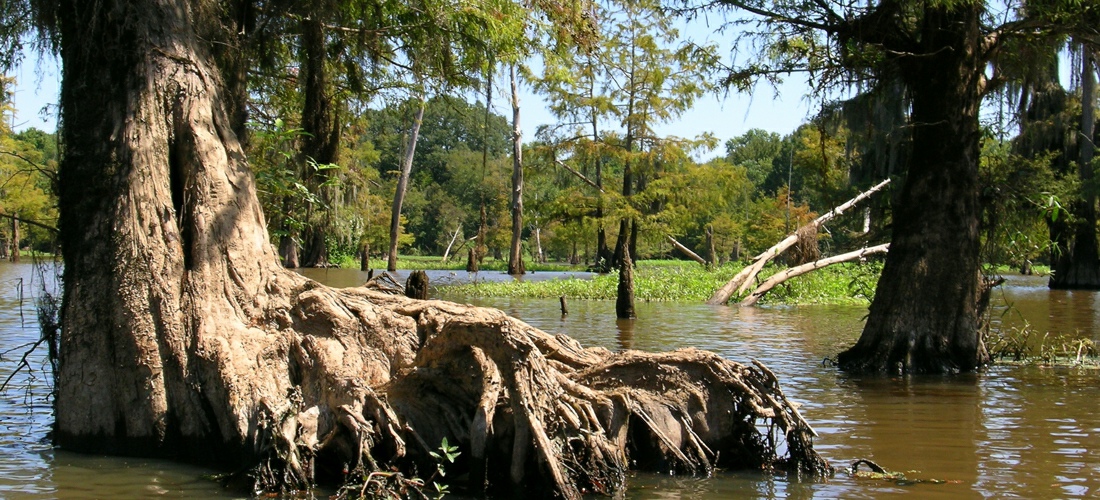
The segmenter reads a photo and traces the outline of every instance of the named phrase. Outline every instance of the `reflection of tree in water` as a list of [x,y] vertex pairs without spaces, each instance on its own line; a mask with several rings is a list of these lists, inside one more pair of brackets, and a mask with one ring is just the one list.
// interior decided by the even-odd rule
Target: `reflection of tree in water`
[[636,319],[616,319],[617,337],[620,349],[633,349],[635,328]]
[[851,438],[863,441],[870,456],[851,458],[869,458],[890,471],[904,472],[910,480],[943,480],[962,485],[974,485],[978,476],[977,434],[983,427],[981,392],[976,376],[961,375],[951,379],[906,377],[885,379],[881,378],[851,379],[844,386],[857,393],[864,416],[851,427]]

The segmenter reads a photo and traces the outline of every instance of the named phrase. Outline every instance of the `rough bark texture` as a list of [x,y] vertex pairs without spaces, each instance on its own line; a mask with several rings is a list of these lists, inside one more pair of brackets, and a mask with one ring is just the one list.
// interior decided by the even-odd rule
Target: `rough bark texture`
[[705,473],[715,466],[766,469],[785,465],[796,471],[824,473],[828,465],[811,450],[811,431],[763,365],[745,366],[696,349],[656,354],[585,349],[569,338],[551,336],[494,310],[389,295],[365,288],[332,290],[282,268],[268,240],[253,181],[225,109],[222,81],[206,44],[232,42],[232,34],[217,30],[220,6],[196,1],[184,6],[168,0],[73,2],[62,5],[68,14],[61,22],[65,154],[60,167],[60,210],[65,263],[62,340],[57,381],[55,440],[62,448],[77,451],[186,458],[230,469],[254,464],[257,483],[270,488],[301,488],[318,479],[345,479],[341,471],[432,470],[431,452],[445,437],[463,452],[453,476],[468,472],[473,489],[521,487],[535,495],[577,498],[585,491],[621,491],[628,464],[655,470]]
[[429,279],[425,271],[421,270],[417,270],[412,272],[406,282],[405,289],[405,296],[416,299],[423,300],[428,299],[429,289]]
[[11,227],[12,235],[10,257],[10,262],[19,262],[20,258],[20,253],[19,242],[21,238],[20,234],[19,221],[18,219],[13,217],[11,220]]
[[[635,300],[633,272],[633,263],[628,248],[621,248],[620,253],[622,257],[621,264],[619,270],[619,277],[617,286],[616,307],[617,319],[631,319],[636,317],[636,313],[634,305]],[[620,244],[625,246],[625,241]]]
[[905,66],[903,75],[912,95],[912,116],[913,152],[910,157],[906,182],[895,206],[891,247],[865,327],[857,344],[839,355],[840,368],[854,372],[895,373],[947,373],[974,370],[983,362],[978,334],[979,262],[979,186],[978,181],[980,80],[984,66],[980,61],[979,4],[926,7],[921,34],[923,57],[913,59]]

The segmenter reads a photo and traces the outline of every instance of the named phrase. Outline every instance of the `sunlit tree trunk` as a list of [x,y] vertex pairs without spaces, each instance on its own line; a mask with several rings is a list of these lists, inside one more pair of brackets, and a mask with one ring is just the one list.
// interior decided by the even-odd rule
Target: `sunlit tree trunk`
[[409,181],[417,143],[426,105],[425,99],[421,96],[414,120],[411,127],[402,162],[401,172],[395,192],[391,213],[391,218],[389,235],[390,239],[387,261],[387,271],[396,271],[398,242],[400,233],[400,216]]
[[[168,0],[81,2],[63,2],[60,21],[65,154],[60,165],[59,206],[65,264],[62,319],[64,327],[57,384],[55,439],[64,448],[88,451],[185,456],[232,464],[260,437],[255,418],[264,396],[282,400],[289,387],[287,358],[277,354],[287,346],[251,322],[281,299],[268,294],[275,287],[295,288],[303,283],[280,269],[266,233],[253,182],[224,102],[220,73],[200,39],[233,41],[213,25],[200,34],[192,31],[193,18],[216,15],[212,5],[194,1],[187,10]],[[230,338],[240,349],[227,349]]]
[[508,275],[521,275],[526,273],[522,255],[523,203],[523,170],[519,99],[517,85],[516,69],[514,65],[510,69],[512,99],[513,121],[512,139],[513,145],[512,203],[512,232],[509,256]]

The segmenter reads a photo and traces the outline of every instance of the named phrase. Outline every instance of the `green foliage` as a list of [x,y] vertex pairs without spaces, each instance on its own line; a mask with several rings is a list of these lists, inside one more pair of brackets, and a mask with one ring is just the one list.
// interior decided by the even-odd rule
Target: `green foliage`
[[[49,227],[57,227],[57,203],[55,187],[57,176],[57,148],[55,136],[50,135],[36,129],[31,129],[15,134],[8,128],[10,115],[14,112],[11,102],[10,90],[14,84],[14,77],[0,77],[3,94],[0,104],[0,184],[0,213],[39,223]],[[19,248],[28,248],[40,252],[55,252],[56,232],[28,223],[19,225],[20,233]],[[4,217],[0,222],[0,244],[5,249],[4,256],[10,250],[12,234],[12,220]]]
[[1046,221],[1055,222],[1071,215],[1060,203],[1061,197],[1074,189],[1072,180],[1058,180],[1050,167],[1052,158],[1051,154],[1042,154],[1029,159],[1011,152],[1012,145],[1006,142],[987,140],[983,147],[980,168],[984,206],[984,261],[993,264],[1008,264],[1018,269],[1024,262],[1044,259],[1052,249]]
[[757,190],[763,190],[765,181],[776,166],[776,162],[782,160],[782,139],[778,133],[757,129],[751,129],[741,135],[730,139],[725,144],[727,153],[725,158],[730,164],[744,168],[747,176]]
[[430,456],[436,461],[436,470],[431,479],[431,482],[436,498],[442,498],[445,494],[449,493],[449,487],[444,483],[435,480],[436,477],[441,478],[445,477],[446,473],[445,468],[446,463],[453,464],[456,458],[462,453],[458,451],[458,446],[450,446],[446,437],[444,437],[438,451],[429,452]]
[[[880,262],[871,261],[865,264],[851,263],[837,264],[794,279],[771,291],[760,303],[797,305],[816,304],[868,304],[882,267]],[[742,265],[727,265],[710,272],[693,262],[677,261],[641,261],[635,273],[635,294],[638,301],[659,301],[702,302],[737,273]],[[448,287],[448,294],[493,297],[553,298],[563,296],[579,300],[614,300],[617,292],[617,276],[613,274],[594,275],[591,279],[567,279],[531,282],[526,281],[470,284]],[[773,266],[766,269],[766,276],[779,270]]]

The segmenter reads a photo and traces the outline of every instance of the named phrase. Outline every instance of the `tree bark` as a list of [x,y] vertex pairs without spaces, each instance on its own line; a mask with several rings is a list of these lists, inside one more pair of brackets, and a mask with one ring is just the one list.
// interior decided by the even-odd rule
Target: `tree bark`
[[425,271],[421,270],[417,270],[412,272],[406,282],[405,289],[405,296],[413,299],[424,300],[428,299],[429,285],[429,279]]
[[903,77],[911,92],[913,145],[905,184],[894,208],[893,233],[889,254],[861,337],[854,346],[838,355],[840,369],[858,373],[951,373],[973,371],[984,362],[978,334],[979,264],[979,225],[980,215],[978,166],[981,132],[978,117],[981,98],[979,92],[985,66],[980,55],[979,4],[926,6],[921,35],[921,57],[911,58],[903,67]]
[[21,238],[18,218],[13,217],[11,220],[12,238],[11,243],[10,262],[20,262],[20,251],[19,242]]
[[445,437],[464,451],[455,470],[485,470],[489,486],[523,488],[538,495],[580,499],[582,491],[614,493],[622,490],[627,466],[634,462],[667,471],[708,474],[714,467],[768,469],[779,467],[825,475],[827,464],[812,450],[812,430],[780,391],[776,377],[762,365],[745,366],[696,349],[657,354],[586,349],[567,337],[549,335],[496,311],[438,301],[418,301],[364,289],[329,289],[282,267],[268,239],[253,180],[225,105],[225,87],[209,46],[235,43],[238,31],[217,22],[224,6],[200,1],[149,0],[88,2],[69,0],[59,6],[67,15],[59,18],[65,153],[59,171],[59,211],[64,262],[63,335],[56,381],[54,441],[64,450],[171,457],[232,469],[250,467],[259,486],[275,492],[308,487],[314,479],[351,480],[393,467],[406,474],[435,469],[430,453]]
[[633,265],[629,250],[626,246],[625,241],[620,243],[624,248],[620,248],[620,252],[622,256],[621,264],[619,270],[619,276],[617,288],[616,307],[617,319],[629,319],[636,318],[636,314],[634,304],[635,297],[634,292]]
[[409,135],[402,161],[402,169],[395,192],[391,215],[391,219],[389,235],[390,239],[387,261],[387,270],[391,272],[396,271],[398,241],[400,233],[400,215],[409,180],[416,147],[426,105],[422,95],[419,100],[419,105]]
[[513,145],[512,204],[512,235],[509,255],[508,274],[513,275],[521,275],[526,273],[522,255],[523,203],[523,185],[522,138],[520,124],[520,111],[517,84],[516,69],[514,65],[510,68],[512,100],[513,120],[512,140]]

